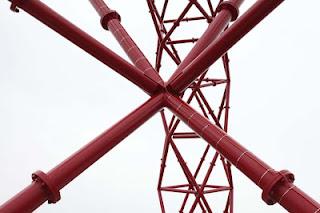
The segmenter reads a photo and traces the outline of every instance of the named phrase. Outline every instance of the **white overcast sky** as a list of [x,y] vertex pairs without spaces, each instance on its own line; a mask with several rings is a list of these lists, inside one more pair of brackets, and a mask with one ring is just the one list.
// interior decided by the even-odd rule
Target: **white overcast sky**
[[[8,1],[0,1],[0,204],[31,183],[31,173],[40,169],[46,172],[149,98],[133,85],[75,46],[24,12],[17,14],[10,12]],[[251,151],[277,170],[288,169],[296,175],[296,184],[317,200],[320,200],[319,142],[320,98],[320,71],[319,58],[320,40],[319,14],[320,1],[302,1],[292,0],[285,2],[272,14],[230,51],[232,75],[232,87],[230,125],[230,134]],[[98,162],[61,191],[62,199],[55,205],[44,204],[37,212],[51,213],[60,212],[160,212],[156,188],[163,142],[163,132],[160,116],[156,115]],[[109,5],[121,14],[123,24],[153,64],[156,37],[145,1],[124,1],[108,0]],[[115,51],[125,57],[114,38],[100,27],[98,17],[88,1],[69,0],[65,1],[53,1],[45,0],[50,6]],[[261,191],[243,175],[234,169],[235,193],[235,212],[286,213],[279,205],[267,206],[261,199]],[[167,196],[168,212],[176,212],[176,197]],[[247,0],[241,11],[249,7],[254,1]]]

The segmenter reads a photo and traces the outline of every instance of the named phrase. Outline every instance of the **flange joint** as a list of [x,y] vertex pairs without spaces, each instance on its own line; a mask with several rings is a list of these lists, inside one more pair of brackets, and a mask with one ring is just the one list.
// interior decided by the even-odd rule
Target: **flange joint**
[[44,189],[48,195],[48,202],[49,204],[58,202],[60,199],[61,198],[59,190],[56,187],[48,175],[41,171],[36,171],[36,172],[32,174],[32,180],[39,183]]
[[103,28],[107,30],[109,30],[108,25],[109,21],[114,20],[112,19],[116,19],[120,21],[121,21],[121,17],[115,10],[111,10],[109,11],[103,16],[101,18],[100,22]]
[[272,205],[276,203],[277,201],[277,200],[273,198],[273,193],[276,188],[280,185],[282,185],[286,183],[293,183],[295,178],[293,174],[287,170],[283,170],[279,172],[278,172],[274,178],[263,188],[262,197],[262,198],[268,205]]
[[229,11],[230,12],[232,17],[231,20],[232,21],[234,21],[238,18],[239,14],[239,10],[236,4],[231,1],[224,1],[222,2],[221,2],[217,8],[217,12],[219,12],[225,9]]

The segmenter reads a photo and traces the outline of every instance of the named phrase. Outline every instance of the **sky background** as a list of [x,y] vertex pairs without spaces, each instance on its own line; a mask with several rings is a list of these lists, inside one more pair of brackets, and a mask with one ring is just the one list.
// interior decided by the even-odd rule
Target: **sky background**
[[[31,183],[31,173],[40,169],[46,172],[105,130],[148,99],[147,95],[129,82],[24,12],[17,14],[10,12],[8,1],[0,1],[0,8],[0,188],[0,204]],[[316,200],[320,200],[319,142],[320,98],[319,71],[320,27],[318,26],[320,1],[286,1],[230,51],[232,80],[230,127],[229,134],[247,148],[277,170],[288,169],[296,175],[295,183]],[[139,129],[61,191],[62,200],[53,206],[45,204],[36,211],[40,213],[65,212],[160,212],[156,188],[164,135],[159,115],[156,115]],[[108,0],[108,4],[122,15],[122,23],[153,64],[156,37],[147,6],[145,1],[124,1]],[[45,0],[47,4],[122,56],[127,58],[113,37],[101,29],[98,17],[88,1],[53,1]],[[261,199],[261,190],[252,183],[243,175],[234,169],[235,195],[235,212],[286,213],[279,205],[267,206]],[[167,196],[168,212],[175,212],[176,197]],[[247,0],[240,11],[244,11],[255,1]]]

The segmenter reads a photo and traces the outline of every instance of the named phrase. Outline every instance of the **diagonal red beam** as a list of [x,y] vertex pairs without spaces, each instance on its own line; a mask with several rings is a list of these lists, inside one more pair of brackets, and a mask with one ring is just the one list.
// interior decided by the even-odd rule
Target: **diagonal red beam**
[[0,212],[7,213],[31,212],[37,208],[47,200],[51,203],[57,202],[60,198],[59,190],[65,186],[89,167],[118,144],[126,137],[150,118],[164,106],[164,96],[162,93],[151,98],[145,103],[105,132],[88,144],[61,163],[46,174],[42,172],[36,172],[33,176],[33,182],[17,195],[5,203],[0,208]]
[[258,186],[263,190],[262,197],[267,204],[271,205],[277,202],[290,212],[293,213],[312,213],[320,211],[320,204],[314,200],[293,184],[294,178],[293,174],[287,171],[277,172],[264,162],[245,148],[232,138],[225,132],[198,113],[178,97],[168,94],[166,101],[166,106],[177,116],[196,132],[223,156]]
[[110,9],[103,0],[90,0],[90,2],[93,6],[101,18],[101,24],[104,29],[109,30],[114,36],[135,66],[152,79],[156,79],[159,84],[163,85],[164,83],[158,72],[154,69],[148,60],[131,37],[127,32],[120,22],[120,15],[115,11]]
[[57,13],[39,0],[29,0],[25,1],[17,0],[12,0],[13,4],[18,7],[22,9],[49,27],[76,45],[100,61],[114,70],[118,73],[132,82],[138,86],[149,94],[152,94],[164,86],[158,83],[158,79],[152,77],[147,75],[143,72],[127,62],[115,53],[106,47],[104,45],[76,26]]
[[171,77],[170,76],[169,83],[173,79],[180,75],[187,66],[211,43],[219,36],[228,25],[231,21],[236,19],[238,15],[239,6],[240,7],[244,0],[228,0],[230,1],[225,1],[221,3],[218,7],[218,14],[214,18],[208,28],[194,46],[185,58],[179,65],[177,69]]
[[167,84],[169,88],[177,93],[184,91],[198,76],[206,70],[221,57],[235,44],[251,30],[259,23],[278,6],[285,0],[258,0],[251,8],[237,20],[223,33],[221,34],[219,38],[214,41],[199,55],[189,64],[180,72],[170,78]]

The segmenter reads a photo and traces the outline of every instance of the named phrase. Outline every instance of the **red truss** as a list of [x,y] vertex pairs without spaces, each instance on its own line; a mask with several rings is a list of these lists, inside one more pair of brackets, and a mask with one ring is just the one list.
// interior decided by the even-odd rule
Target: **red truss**
[[[165,203],[162,195],[164,191],[184,194],[179,210],[192,212],[198,207],[204,212],[211,212],[216,211],[206,197],[210,193],[226,191],[228,194],[223,212],[233,212],[233,187],[231,169],[231,164],[243,173],[262,190],[262,199],[269,205],[278,203],[291,213],[320,213],[320,204],[314,200],[293,184],[295,176],[287,170],[277,171],[273,169],[227,134],[228,126],[230,87],[230,77],[229,62],[227,51],[234,45],[280,4],[284,0],[259,0],[238,19],[238,10],[243,0],[231,0],[216,2],[217,6],[210,0],[200,3],[196,0],[190,0],[177,18],[166,19],[166,11],[170,4],[168,0],[160,2],[153,0],[147,0],[150,11],[158,36],[157,56],[155,69],[149,62],[120,23],[120,16],[116,11],[110,10],[102,0],[89,0],[101,17],[101,25],[112,33],[132,61],[132,65],[89,35],[68,21],[39,0],[11,0],[11,9],[16,12],[21,9],[28,13],[136,85],[150,95],[150,99],[67,159],[46,173],[39,171],[32,174],[32,183],[11,199],[0,206],[0,212],[9,213],[32,212],[45,202],[54,203],[60,201],[60,190],[103,156],[156,113],[161,113],[166,134],[158,186],[158,191],[162,212],[165,212]],[[200,137],[207,142],[206,146],[195,171],[190,170],[176,140],[193,140]],[[171,147],[176,157],[186,178],[186,183],[175,185],[163,186],[163,179],[168,151]],[[198,38],[187,38],[173,39],[173,34],[182,22],[194,22],[206,20],[210,25],[203,35]],[[163,81],[159,74],[165,52],[178,67],[167,82]],[[227,185],[210,184],[209,179],[217,163],[222,165]],[[223,87],[221,97],[215,106],[205,98],[205,88]],[[213,74],[208,68],[221,58],[223,63],[224,77],[209,77]],[[179,55],[177,45],[196,42],[192,49],[184,59]],[[205,176],[199,181],[199,174],[203,166],[204,158],[215,149],[209,168],[205,170]],[[191,7],[196,8],[201,15],[194,17],[186,16]],[[182,122],[193,131],[180,131],[179,127]],[[169,109],[173,114],[172,118],[168,120],[164,108]],[[192,99],[199,107],[200,113],[190,106]],[[235,22],[229,26],[231,21]]]
[[[226,202],[223,210],[215,207],[215,211],[222,212],[233,212],[233,186],[231,170],[231,164],[222,156],[208,145],[204,148],[203,154],[192,160],[194,162],[198,160],[199,162],[194,172],[192,172],[181,152],[176,144],[180,139],[188,140],[200,138],[200,136],[194,132],[179,132],[177,128],[180,122],[174,115],[168,121],[163,110],[161,113],[166,134],[162,156],[158,186],[158,193],[162,212],[165,212],[165,202],[163,198],[163,192],[173,192],[186,194],[181,198],[181,205],[178,210],[183,213],[187,208],[188,200],[190,205],[189,212],[194,212],[197,206],[204,212],[212,212],[212,206],[206,198],[208,194],[219,192],[227,192]],[[192,38],[187,38],[174,40],[171,37],[175,35],[176,30],[182,25],[186,25],[190,27],[188,23],[196,24],[199,22],[205,22],[210,23],[219,21],[219,19],[214,19],[219,8],[214,9],[212,1],[208,1],[203,5],[197,1],[190,1],[185,4],[181,12],[176,19],[170,19],[166,18],[168,7],[172,7],[168,1],[147,1],[151,15],[158,37],[156,64],[156,71],[160,72],[162,65],[167,62],[163,59],[163,55],[167,54],[178,67],[178,71],[184,69],[199,53],[205,49],[207,42],[215,39],[227,26],[231,16],[224,17],[227,21],[222,25],[210,28],[196,45],[192,49],[182,62],[179,53],[179,47],[187,43],[193,43],[199,40],[195,35],[188,35]],[[206,118],[211,120],[219,127],[223,129],[227,132],[228,127],[228,123],[230,91],[230,80],[229,59],[226,53],[222,58],[224,69],[224,73],[223,78],[210,78],[208,74],[212,74],[208,70],[198,78],[180,95],[187,103],[196,102],[199,109]],[[178,185],[164,186],[163,182],[168,154],[170,147],[177,159],[186,178],[186,182]],[[225,181],[226,185],[209,184],[210,176],[213,176],[216,164],[221,164],[224,171]],[[214,98],[216,99],[216,106],[212,106],[204,95],[207,89],[213,89],[218,91],[215,87],[219,87],[224,90]],[[195,8],[200,15],[188,17],[191,8]],[[210,165],[206,169],[204,160],[210,157]],[[199,177],[202,170],[205,170],[203,177]],[[208,153],[214,152],[212,158]],[[214,70],[214,74],[218,71]]]

